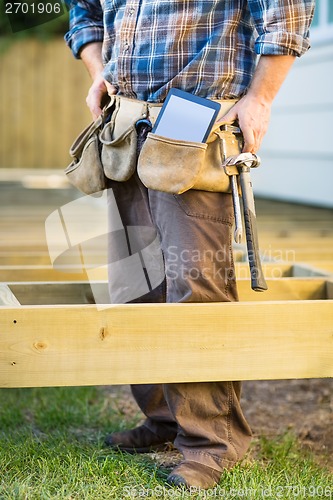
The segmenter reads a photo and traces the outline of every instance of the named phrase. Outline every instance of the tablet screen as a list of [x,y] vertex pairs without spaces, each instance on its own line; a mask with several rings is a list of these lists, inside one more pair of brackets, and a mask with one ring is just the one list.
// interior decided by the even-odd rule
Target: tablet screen
[[172,89],[169,94],[164,106],[161,111],[155,126],[153,132],[159,135],[174,139],[196,142],[205,142],[205,141],[218,113],[219,107],[218,103],[203,98],[199,98],[190,94]]

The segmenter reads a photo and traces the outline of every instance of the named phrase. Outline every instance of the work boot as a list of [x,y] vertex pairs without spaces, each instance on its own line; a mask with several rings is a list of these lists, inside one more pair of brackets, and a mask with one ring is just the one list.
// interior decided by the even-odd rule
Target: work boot
[[222,472],[197,462],[186,460],[178,465],[169,475],[166,482],[171,486],[184,486],[188,488],[194,487],[198,488],[207,489],[212,488],[218,484],[221,478]]
[[168,447],[168,443],[173,442],[178,432],[167,429],[161,430],[161,435],[156,434],[144,425],[140,426],[131,430],[120,432],[115,432],[105,437],[105,444],[110,447],[113,448],[130,453],[145,453],[164,450]]

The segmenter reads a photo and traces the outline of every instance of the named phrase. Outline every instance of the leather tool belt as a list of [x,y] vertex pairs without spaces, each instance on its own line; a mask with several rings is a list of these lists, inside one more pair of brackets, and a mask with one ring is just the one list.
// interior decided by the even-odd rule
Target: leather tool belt
[[[128,180],[136,170],[144,185],[149,188],[175,194],[179,194],[189,189],[223,192],[231,192],[230,179],[222,165],[226,157],[225,145],[237,155],[240,150],[240,145],[235,143],[235,136],[217,126],[213,127],[206,143],[199,143],[175,140],[149,133],[138,156],[137,131],[137,124],[145,120],[153,126],[162,107],[162,103],[150,103],[116,95],[110,97],[110,101],[98,119],[90,124],[75,140],[69,151],[74,161],[64,170],[70,182],[85,194],[92,194],[107,188],[109,179],[120,182]],[[224,115],[238,100],[218,100],[222,107],[219,116]]]

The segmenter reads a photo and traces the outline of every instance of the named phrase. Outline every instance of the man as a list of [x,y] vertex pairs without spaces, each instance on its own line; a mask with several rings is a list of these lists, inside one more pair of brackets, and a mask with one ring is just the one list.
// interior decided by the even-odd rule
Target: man
[[[218,119],[222,123],[231,123],[237,120],[244,136],[244,152],[257,152],[268,126],[272,102],[296,57],[304,54],[309,47],[308,32],[315,0],[204,0],[103,0],[82,0],[74,3],[71,12],[71,27],[66,39],[75,56],[82,59],[93,80],[86,101],[94,119],[99,116],[106,95],[117,95],[151,103],[162,103],[171,87],[179,88],[202,97],[220,100],[223,115]],[[135,174],[127,182],[109,183],[115,196],[124,226],[150,226],[159,236],[165,267],[165,281],[140,299],[147,302],[197,302],[237,300],[231,247],[232,203],[230,194],[189,190],[180,196],[146,189]],[[244,456],[250,443],[251,432],[240,407],[240,382],[207,382],[154,385],[136,385],[132,387],[133,395],[146,417],[145,423],[136,429],[108,436],[106,442],[109,446],[132,452],[144,452],[160,448],[170,441],[182,452],[184,460],[169,474],[168,484],[210,488],[219,482],[224,468],[230,468]]]

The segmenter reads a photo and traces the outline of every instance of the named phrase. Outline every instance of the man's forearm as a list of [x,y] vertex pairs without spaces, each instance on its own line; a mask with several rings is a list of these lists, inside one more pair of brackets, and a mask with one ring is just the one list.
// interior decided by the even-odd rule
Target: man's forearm
[[102,53],[102,43],[98,42],[90,43],[84,46],[83,47],[80,53],[80,56],[90,75],[93,80],[101,76],[103,70]]
[[297,57],[290,55],[267,55],[260,57],[252,82],[247,93],[250,96],[267,104],[271,104],[276,96],[281,86],[294,62]]
[[220,120],[222,123],[238,121],[244,137],[244,152],[256,152],[260,147],[263,138],[267,131],[270,118],[271,106],[273,101],[288,73],[296,57],[289,55],[277,55],[271,56],[266,55],[260,57],[252,82],[247,92],[233,108]]
[[117,93],[117,88],[105,81],[102,72],[103,72],[102,51],[102,43],[97,42],[87,44],[83,47],[80,53],[80,56],[90,75],[93,81],[88,93],[86,100],[86,102],[91,112],[94,119],[95,119],[102,113],[102,109],[106,102],[105,99],[109,95]]

